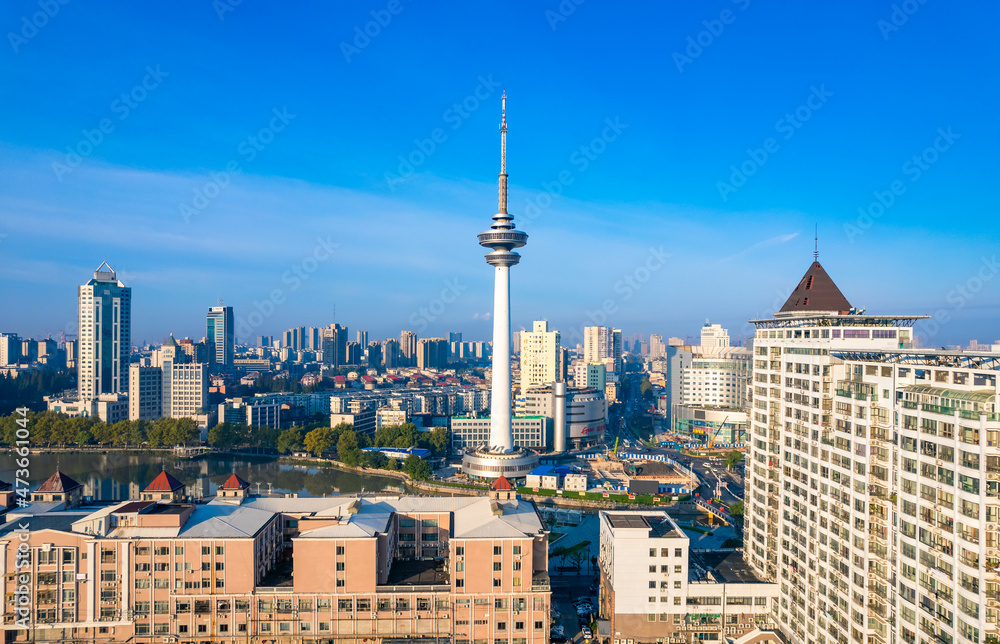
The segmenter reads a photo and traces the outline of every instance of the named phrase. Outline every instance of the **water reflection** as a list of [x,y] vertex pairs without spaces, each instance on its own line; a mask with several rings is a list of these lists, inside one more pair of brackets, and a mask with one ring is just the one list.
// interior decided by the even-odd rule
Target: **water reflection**
[[[141,492],[164,467],[187,487],[185,493],[195,498],[214,496],[218,487],[234,472],[250,483],[252,492],[297,493],[301,496],[317,496],[358,493],[362,490],[373,492],[402,484],[396,479],[328,468],[307,467],[299,465],[279,464],[274,457],[246,457],[208,456],[191,460],[178,459],[166,454],[141,454],[125,452],[79,453],[35,454],[30,456],[29,480],[33,490],[58,469],[85,486],[85,495],[101,501],[115,501],[139,498]],[[14,456],[8,453],[0,462],[0,480],[13,483],[15,471]]]

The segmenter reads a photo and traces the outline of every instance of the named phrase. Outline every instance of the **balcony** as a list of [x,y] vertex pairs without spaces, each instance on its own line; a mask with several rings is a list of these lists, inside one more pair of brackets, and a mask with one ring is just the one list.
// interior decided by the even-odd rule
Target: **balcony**
[[550,579],[547,572],[541,572],[533,574],[531,588],[532,591],[550,591],[551,589]]

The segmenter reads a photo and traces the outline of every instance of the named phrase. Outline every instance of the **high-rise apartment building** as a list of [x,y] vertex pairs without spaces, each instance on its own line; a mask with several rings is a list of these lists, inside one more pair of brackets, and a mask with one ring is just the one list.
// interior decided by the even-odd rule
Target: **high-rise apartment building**
[[754,571],[782,585],[782,597],[775,617],[788,637],[806,644],[842,642],[947,642],[957,644],[992,641],[999,636],[997,590],[1000,585],[1000,420],[998,405],[1000,356],[994,353],[937,351],[912,348],[912,325],[920,316],[874,316],[853,309],[817,261],[813,263],[782,309],[770,319],[755,320],[752,434],[746,469],[746,554]]
[[412,366],[416,364],[416,357],[417,335],[414,331],[401,331],[399,345],[400,359],[403,366]]
[[78,391],[79,398],[85,401],[92,400],[105,393],[123,393],[128,391],[128,369],[130,350],[130,315],[131,289],[117,279],[115,271],[105,262],[94,273],[94,277],[86,284],[78,287],[78,326],[79,330]]
[[356,341],[361,348],[367,347],[369,343],[368,338],[368,332],[365,330],[357,330],[356,333]]
[[417,341],[416,354],[418,369],[443,369],[447,367],[448,345],[447,341],[443,338],[425,338]]
[[334,323],[322,329],[322,342],[323,364],[336,367],[344,366],[347,362],[347,344],[348,328],[339,324]]
[[711,324],[707,322],[702,328],[700,334],[700,352],[704,354],[723,352],[729,349],[730,345],[730,339],[728,334],[728,330],[724,329],[718,324]]
[[620,371],[622,364],[622,330],[609,327],[592,326],[584,328],[583,361],[589,364],[604,363],[608,371]]
[[651,334],[649,342],[649,358],[653,359],[666,357],[666,346],[661,335],[657,334]]
[[395,368],[400,366],[399,359],[400,355],[399,342],[391,337],[383,343],[382,359],[384,368]]
[[129,375],[129,420],[154,420],[163,416],[162,409],[162,372],[161,368],[153,366],[148,358],[144,358],[141,362],[130,364]]
[[522,393],[530,387],[537,385],[553,383],[561,380],[561,364],[562,354],[560,344],[560,332],[549,329],[547,320],[533,321],[533,328],[531,332],[521,331],[520,366],[520,383]]
[[233,306],[217,306],[209,308],[207,316],[207,342],[209,358],[209,366],[211,373],[232,370],[235,344]]
[[21,357],[21,339],[15,334],[0,334],[0,366],[16,365]]

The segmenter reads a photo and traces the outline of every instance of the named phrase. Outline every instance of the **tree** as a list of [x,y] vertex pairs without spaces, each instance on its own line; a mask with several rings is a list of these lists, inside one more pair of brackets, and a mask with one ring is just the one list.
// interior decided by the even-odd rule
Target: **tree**
[[428,462],[415,454],[410,454],[404,461],[401,469],[413,479],[418,480],[426,480],[431,476],[432,470]]
[[744,504],[742,501],[738,501],[729,506],[728,510],[730,515],[734,517],[739,517],[743,516],[744,512]]
[[581,567],[584,562],[589,560],[589,546],[591,542],[588,540],[580,542],[569,548],[567,555],[570,561],[577,567]]
[[280,453],[289,453],[295,451],[301,451],[305,446],[305,438],[307,433],[304,427],[293,427],[283,431],[279,434],[275,444]]
[[732,450],[727,454],[726,459],[726,464],[728,469],[732,469],[743,460],[744,456],[743,453],[737,450]]
[[448,427],[436,427],[430,432],[425,434],[428,447],[435,456],[447,456],[450,451],[451,441],[451,434]]
[[389,460],[382,452],[376,451],[362,451],[362,464],[366,467],[381,469],[385,468]]
[[315,455],[320,456],[332,447],[337,444],[337,435],[336,428],[320,427],[311,431],[306,434],[303,442],[306,449]]
[[722,549],[739,548],[743,547],[743,540],[736,538],[728,538],[722,543],[721,547]]

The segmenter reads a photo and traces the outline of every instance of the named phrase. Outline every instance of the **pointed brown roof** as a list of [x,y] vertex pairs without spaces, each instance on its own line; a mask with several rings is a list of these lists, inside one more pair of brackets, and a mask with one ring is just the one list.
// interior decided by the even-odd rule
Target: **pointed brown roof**
[[173,492],[184,487],[185,485],[164,470],[159,473],[147,487],[143,492]]
[[845,314],[853,308],[818,261],[814,261],[780,310],[782,312],[835,311]]
[[491,486],[491,489],[495,491],[509,491],[514,489],[514,488],[510,481],[502,475],[494,481]]
[[228,490],[236,490],[248,488],[250,484],[236,474],[234,472],[223,485],[223,489]]
[[65,493],[80,487],[82,485],[58,470],[38,488],[36,492],[46,493],[53,492]]

